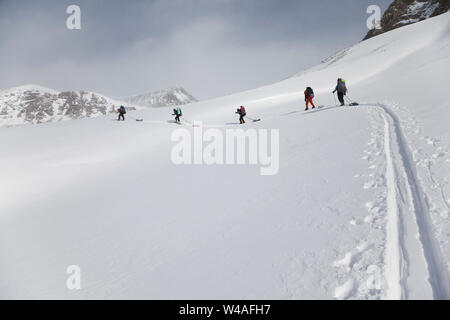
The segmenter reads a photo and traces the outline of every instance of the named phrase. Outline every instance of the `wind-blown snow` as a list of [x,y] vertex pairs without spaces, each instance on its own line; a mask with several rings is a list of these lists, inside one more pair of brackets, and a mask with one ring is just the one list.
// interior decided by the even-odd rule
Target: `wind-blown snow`
[[[180,127],[167,123],[170,113],[164,109],[150,109],[127,114],[145,122],[113,122],[111,116],[26,127],[0,128],[0,183],[0,298],[63,298],[280,299],[375,299],[392,298],[415,299],[450,298],[449,268],[450,254],[450,113],[448,72],[450,65],[450,17],[449,13],[387,33],[355,45],[316,67],[276,84],[225,97],[193,104],[184,110],[186,129],[193,120],[202,120],[205,126],[223,130],[237,127],[235,109],[245,104],[249,117],[262,118],[261,122],[245,124],[244,128],[274,128],[280,130],[280,170],[278,176],[260,177],[258,168],[250,166],[174,166],[170,160],[172,131]],[[338,77],[346,79],[350,98],[359,102],[359,107],[336,107],[332,92]],[[78,264],[82,271],[82,290],[66,290],[66,267]],[[303,91],[306,86],[314,87],[317,103],[325,108],[304,113]]]

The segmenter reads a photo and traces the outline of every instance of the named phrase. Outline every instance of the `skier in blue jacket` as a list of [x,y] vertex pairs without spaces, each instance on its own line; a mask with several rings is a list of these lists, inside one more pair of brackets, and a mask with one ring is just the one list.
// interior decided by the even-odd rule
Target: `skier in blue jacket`
[[333,95],[336,91],[338,94],[338,98],[341,104],[341,106],[344,106],[345,104],[344,96],[346,95],[348,90],[347,91],[345,80],[340,78],[337,81],[337,85],[334,91],[333,90]]

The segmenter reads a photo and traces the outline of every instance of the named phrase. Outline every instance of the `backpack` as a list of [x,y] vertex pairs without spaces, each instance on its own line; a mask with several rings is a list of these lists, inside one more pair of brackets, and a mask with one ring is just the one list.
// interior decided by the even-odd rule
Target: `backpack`
[[241,114],[246,114],[246,111],[244,106],[241,106]]
[[309,97],[314,95],[314,92],[312,88],[311,87],[307,87],[306,92],[307,96]]
[[346,93],[347,91],[347,90],[346,86],[345,81],[342,80],[338,82],[338,92],[341,93]]
[[124,114],[126,114],[126,110],[124,106],[121,106],[120,108],[120,112]]

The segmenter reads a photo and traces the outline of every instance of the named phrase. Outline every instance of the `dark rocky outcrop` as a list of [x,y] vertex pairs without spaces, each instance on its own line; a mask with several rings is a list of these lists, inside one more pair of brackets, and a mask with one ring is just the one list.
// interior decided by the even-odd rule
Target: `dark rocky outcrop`
[[365,40],[392,30],[436,16],[446,12],[450,10],[450,0],[395,0],[389,7],[381,19],[381,29],[374,29],[370,30],[364,39]]

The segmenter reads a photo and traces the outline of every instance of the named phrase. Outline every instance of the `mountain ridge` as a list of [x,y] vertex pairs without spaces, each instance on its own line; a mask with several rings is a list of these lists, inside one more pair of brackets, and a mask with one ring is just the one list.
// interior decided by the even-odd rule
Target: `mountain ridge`
[[59,91],[36,84],[26,84],[19,86],[0,90],[0,127],[6,127],[27,124],[37,124],[102,116],[115,113],[117,109],[120,105],[125,105],[129,111],[133,111],[150,107],[167,107],[177,105],[182,105],[196,101],[198,101],[180,86],[176,86],[149,94],[138,95],[132,97],[115,99],[96,92],[80,90]]
[[363,40],[366,40],[395,29],[425,20],[447,12],[450,10],[450,0],[394,0],[383,15],[380,24],[380,28],[370,30],[366,35]]
[[[39,124],[43,123],[94,117],[114,113],[116,109],[122,102],[107,97],[99,93],[81,90],[79,91],[58,91],[38,85],[32,84],[28,84],[6,89],[0,91],[0,127],[28,124]],[[136,106],[129,106],[129,110],[136,110]]]
[[177,106],[197,102],[198,100],[186,91],[183,87],[179,86],[172,86],[172,87],[148,93],[126,97],[118,98],[121,100],[132,104],[141,106],[158,108],[160,107]]

